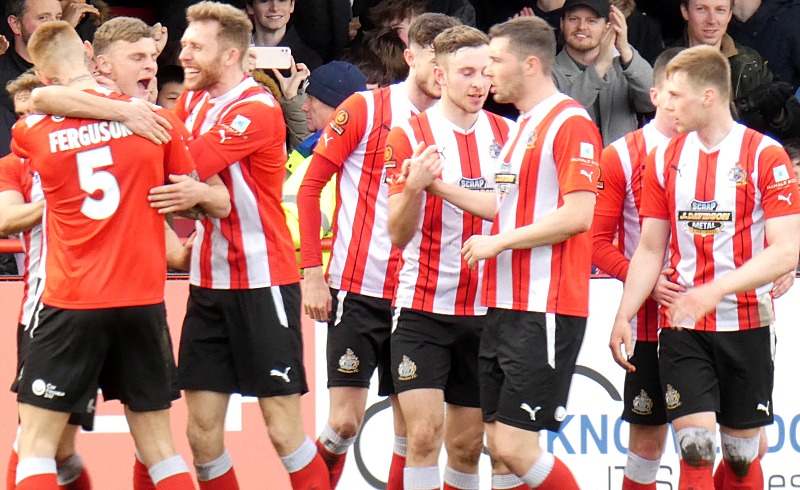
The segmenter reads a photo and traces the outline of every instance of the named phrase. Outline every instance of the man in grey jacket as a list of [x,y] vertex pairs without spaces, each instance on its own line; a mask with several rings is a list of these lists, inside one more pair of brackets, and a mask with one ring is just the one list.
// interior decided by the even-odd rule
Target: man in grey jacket
[[609,5],[608,0],[566,0],[560,27],[565,40],[565,46],[557,55],[552,69],[555,82],[559,90],[583,104],[596,124],[600,129],[604,144],[607,145],[638,127],[637,113],[647,113],[655,110],[650,100],[649,91],[653,84],[652,67],[628,44],[626,18],[619,9]]

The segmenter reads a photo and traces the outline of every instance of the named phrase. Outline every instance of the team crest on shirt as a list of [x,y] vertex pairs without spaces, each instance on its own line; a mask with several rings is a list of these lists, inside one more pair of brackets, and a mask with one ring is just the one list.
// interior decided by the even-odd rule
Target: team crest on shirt
[[744,168],[737,162],[735,166],[729,170],[728,175],[729,180],[739,186],[746,184],[746,172]]
[[669,383],[667,386],[667,390],[665,393],[665,400],[667,409],[672,410],[678,408],[682,404],[680,400],[680,393],[672,387]]
[[398,367],[398,379],[401,381],[408,381],[413,379],[417,377],[416,370],[417,372],[417,367],[415,363],[407,356],[403,354],[402,361]]
[[330,128],[337,134],[342,137],[345,131],[345,126],[349,123],[350,115],[348,110],[343,108],[338,111],[335,115],[333,119],[329,124]]
[[349,374],[358,372],[358,368],[360,363],[359,359],[350,348],[347,348],[345,354],[340,357],[339,362],[339,366],[338,371],[340,372]]
[[394,157],[394,151],[392,146],[387,144],[384,151],[384,168],[396,168],[397,161]]
[[632,409],[633,413],[640,415],[652,415],[653,402],[645,390],[640,390],[640,394],[635,397],[632,403]]
[[526,143],[526,149],[531,150],[529,149],[533,149],[536,143],[538,136],[538,135],[535,129],[529,134],[529,136]]
[[491,159],[497,159],[501,153],[502,147],[500,144],[498,144],[496,140],[493,140],[491,145],[489,147],[489,155]]
[[709,201],[700,201],[695,199],[691,201],[689,210],[678,210],[678,221],[686,223],[688,230],[693,234],[705,237],[711,235],[715,235],[721,231],[725,223],[732,222],[733,213],[728,211],[718,210],[718,204],[715,200]]

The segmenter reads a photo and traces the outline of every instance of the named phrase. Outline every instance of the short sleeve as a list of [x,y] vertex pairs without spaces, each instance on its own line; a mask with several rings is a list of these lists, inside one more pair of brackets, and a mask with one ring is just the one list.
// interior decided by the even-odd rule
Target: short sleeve
[[627,189],[627,182],[617,150],[612,144],[603,150],[600,161],[599,169],[600,175],[597,181],[597,189],[598,193],[594,211],[596,216],[604,216],[614,218],[619,218],[622,212],[623,205]]
[[800,193],[796,175],[791,160],[785,150],[777,145],[771,145],[766,147],[760,152],[757,164],[759,169],[759,180],[758,185],[762,195],[762,204],[765,218],[770,218],[800,213]]
[[341,167],[346,158],[350,156],[358,146],[365,133],[367,120],[367,105],[363,93],[355,93],[344,101],[336,110],[324,128],[318,144],[314,150],[314,152],[324,157],[328,160]]
[[9,191],[15,191],[24,194],[24,191],[22,183],[22,175],[23,167],[21,159],[19,157],[12,153],[0,159],[0,192]]
[[665,188],[658,179],[658,172],[656,162],[656,158],[659,148],[656,148],[648,154],[645,160],[644,181],[643,191],[641,201],[640,216],[664,219],[670,219],[670,214],[667,192]]
[[597,183],[600,176],[600,169],[599,164],[602,147],[602,141],[598,130],[592,121],[583,116],[572,116],[565,120],[559,129],[553,143],[553,154],[557,169],[559,183],[562,195],[578,191],[584,191],[597,192]]
[[391,131],[387,139],[384,154],[384,163],[385,181],[389,186],[389,195],[399,194],[403,191],[405,184],[397,181],[402,173],[403,162],[407,159],[411,158],[413,151],[408,135],[404,129],[396,125]]
[[170,112],[162,109],[158,113],[170,121],[173,127],[169,132],[171,137],[171,141],[164,145],[164,163],[166,175],[172,174],[179,175],[185,175],[190,173],[196,169],[195,163],[187,146],[190,136],[182,123]]

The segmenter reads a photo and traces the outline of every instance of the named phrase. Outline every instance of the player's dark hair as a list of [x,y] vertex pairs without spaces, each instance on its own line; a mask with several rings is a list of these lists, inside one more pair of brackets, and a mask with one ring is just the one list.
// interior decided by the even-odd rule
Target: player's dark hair
[[520,60],[533,56],[538,59],[544,74],[549,75],[556,53],[556,42],[554,29],[542,18],[521,16],[493,26],[489,32],[490,39],[501,38],[508,39],[509,49],[515,53]]
[[431,47],[436,36],[445,30],[451,27],[462,24],[460,20],[440,13],[425,13],[416,18],[410,26],[408,33],[409,46],[415,45],[427,48]]

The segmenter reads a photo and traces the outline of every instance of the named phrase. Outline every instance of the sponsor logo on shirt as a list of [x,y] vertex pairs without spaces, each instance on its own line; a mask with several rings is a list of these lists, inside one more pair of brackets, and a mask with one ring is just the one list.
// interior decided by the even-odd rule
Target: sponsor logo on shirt
[[782,182],[790,179],[790,175],[784,163],[780,165],[773,168],[773,175],[776,182]]
[[580,157],[582,158],[594,160],[594,147],[591,143],[585,142],[580,142]]
[[350,115],[348,109],[340,109],[336,114],[333,119],[329,124],[330,128],[340,136],[344,134],[346,125],[349,123]]
[[235,117],[230,126],[236,131],[240,134],[244,133],[247,129],[251,123],[251,120],[244,116],[240,114]]
[[486,190],[486,179],[482,177],[476,178],[470,178],[462,177],[459,182],[460,187],[472,190]]
[[692,200],[690,204],[690,210],[678,210],[678,221],[685,222],[690,232],[696,235],[705,236],[718,234],[725,223],[732,221],[733,213],[728,211],[717,210],[718,204],[716,201],[704,201]]

